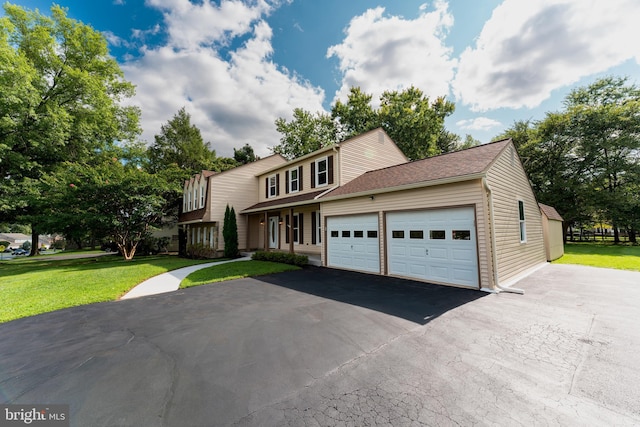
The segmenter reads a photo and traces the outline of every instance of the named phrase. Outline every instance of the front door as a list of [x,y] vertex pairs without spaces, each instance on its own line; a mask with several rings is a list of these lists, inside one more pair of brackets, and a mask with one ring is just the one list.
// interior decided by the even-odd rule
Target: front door
[[270,217],[268,222],[269,226],[269,249],[277,249],[279,240],[279,217]]

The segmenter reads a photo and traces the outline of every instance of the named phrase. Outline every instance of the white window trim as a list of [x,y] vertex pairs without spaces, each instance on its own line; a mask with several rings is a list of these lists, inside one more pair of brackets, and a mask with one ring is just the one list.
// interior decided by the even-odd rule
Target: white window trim
[[[526,222],[525,205],[523,200],[518,200],[518,219],[519,227],[520,243],[526,243],[527,241],[526,228]],[[522,205],[522,218],[520,218],[520,205]]]
[[200,187],[200,208],[204,208],[205,206],[205,187],[206,186],[202,185]]
[[192,209],[191,191],[190,189],[187,189],[187,198],[188,210],[186,211],[191,211]]
[[[299,191],[300,191],[299,186],[300,179],[298,166],[294,168],[289,169],[288,174],[289,172],[289,187],[288,189],[289,193],[295,193]],[[294,173],[295,171],[296,177],[295,181],[296,183],[296,187],[295,191],[292,187],[294,181],[292,178],[292,173]]]
[[268,176],[268,198],[273,198],[277,196],[277,178],[276,174],[275,174]]
[[[327,155],[325,157],[317,159],[315,162],[315,174],[314,179],[316,188],[321,187],[327,186],[329,181],[329,172],[328,168],[329,164]],[[326,176],[325,183],[321,184],[319,182],[320,171],[319,170],[319,164],[324,161],[325,163],[325,169],[324,173]]]
[[316,228],[313,233],[316,233],[316,246],[321,246],[322,242],[322,234],[321,217],[321,213],[320,211],[316,211],[315,210],[314,215],[316,215]]

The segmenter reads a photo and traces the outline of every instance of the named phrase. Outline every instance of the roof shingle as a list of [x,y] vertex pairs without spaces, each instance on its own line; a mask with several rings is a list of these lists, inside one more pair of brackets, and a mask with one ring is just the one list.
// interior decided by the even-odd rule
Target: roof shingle
[[507,139],[433,157],[367,172],[344,185],[325,195],[321,198],[328,198],[388,188],[393,188],[417,183],[426,182],[478,174],[486,171],[492,163],[507,145],[511,143],[511,139]]

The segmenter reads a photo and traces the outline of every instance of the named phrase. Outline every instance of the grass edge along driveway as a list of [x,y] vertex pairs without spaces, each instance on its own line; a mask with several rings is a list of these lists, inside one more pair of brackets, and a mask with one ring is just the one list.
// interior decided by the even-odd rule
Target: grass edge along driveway
[[574,264],[605,268],[617,269],[635,271],[640,271],[640,245],[621,244],[617,245],[604,243],[585,242],[583,243],[566,243],[564,256],[552,262],[562,264]]
[[[115,255],[68,260],[28,258],[20,260],[0,263],[0,324],[12,320],[71,307],[100,302],[116,300],[141,282],[156,275],[190,265],[211,262],[211,260],[193,260],[171,256],[159,256],[139,257],[129,262]],[[246,265],[255,261],[243,261]]]
[[273,262],[249,260],[251,261],[235,262],[218,265],[206,268],[193,272],[182,281],[180,285],[181,289],[212,283],[220,282],[230,280],[263,275],[289,271],[299,270],[301,267]]

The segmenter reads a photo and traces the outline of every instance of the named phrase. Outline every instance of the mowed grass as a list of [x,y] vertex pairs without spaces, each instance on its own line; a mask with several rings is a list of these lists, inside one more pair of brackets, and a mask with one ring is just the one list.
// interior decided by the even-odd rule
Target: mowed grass
[[300,267],[279,263],[263,261],[243,261],[217,265],[199,270],[186,277],[181,283],[180,287],[185,288],[229,280],[277,273],[287,271],[299,270]]
[[566,243],[564,256],[553,262],[563,264],[575,264],[607,268],[637,271],[640,271],[640,246],[636,246],[625,244],[616,245],[604,243],[592,243]]
[[54,259],[42,260],[30,258],[0,263],[0,323],[20,318],[70,307],[99,302],[116,300],[142,281],[159,274],[182,267],[209,261],[199,261],[170,256],[158,256],[140,257],[130,261],[124,261],[119,255],[106,256],[68,260],[58,260]]

